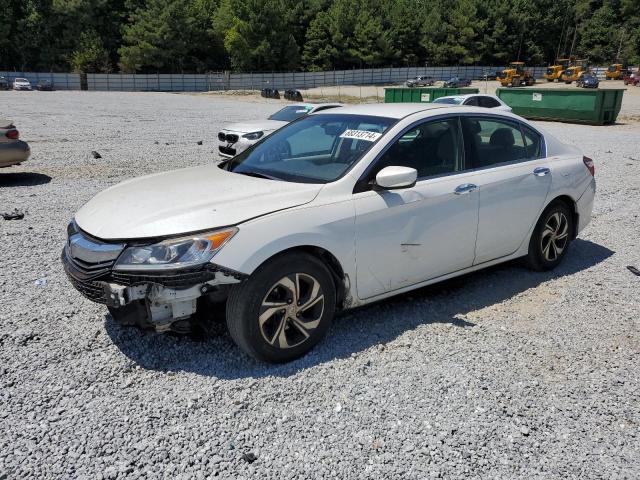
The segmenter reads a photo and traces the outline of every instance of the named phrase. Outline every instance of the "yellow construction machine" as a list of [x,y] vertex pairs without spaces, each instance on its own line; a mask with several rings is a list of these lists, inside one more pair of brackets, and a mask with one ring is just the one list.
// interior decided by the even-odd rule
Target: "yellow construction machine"
[[571,84],[572,82],[576,81],[582,77],[587,70],[587,60],[576,60],[574,65],[571,66],[564,70],[561,76],[561,80],[567,84]]
[[619,64],[614,64],[610,65],[605,73],[606,80],[620,80],[624,77],[628,70],[622,66],[624,65],[617,63]]
[[498,73],[497,79],[503,87],[509,87],[530,86],[535,83],[535,79],[530,71],[526,70],[524,62],[511,62],[507,68]]
[[572,58],[557,58],[555,64],[549,66],[543,76],[549,82],[560,81],[561,75],[571,64]]

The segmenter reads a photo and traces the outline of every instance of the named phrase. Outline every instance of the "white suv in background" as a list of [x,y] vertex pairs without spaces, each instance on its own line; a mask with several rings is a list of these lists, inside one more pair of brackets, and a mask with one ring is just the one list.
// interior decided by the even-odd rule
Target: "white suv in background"
[[339,103],[307,104],[296,104],[287,106],[273,114],[267,120],[248,122],[243,122],[230,125],[221,130],[218,134],[218,147],[219,155],[223,158],[230,158],[242,152],[252,145],[256,143],[264,137],[269,135],[279,128],[299,118],[309,114],[343,106]]

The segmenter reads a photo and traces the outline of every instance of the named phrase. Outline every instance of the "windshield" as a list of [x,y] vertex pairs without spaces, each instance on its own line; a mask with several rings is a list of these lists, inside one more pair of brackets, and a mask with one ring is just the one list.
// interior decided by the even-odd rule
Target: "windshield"
[[28,80],[24,78],[16,78],[16,80],[14,81],[21,82],[28,82]]
[[375,142],[397,120],[383,117],[342,114],[323,114],[308,116],[286,126],[272,134],[227,162],[224,167],[230,171],[255,176],[302,183],[326,183],[336,180],[363,156]]
[[461,97],[441,97],[435,100],[431,103],[448,104],[461,104],[464,99]]
[[291,122],[307,114],[312,110],[312,106],[297,105],[299,106],[288,106],[280,110],[269,117],[270,120],[274,120],[281,121]]

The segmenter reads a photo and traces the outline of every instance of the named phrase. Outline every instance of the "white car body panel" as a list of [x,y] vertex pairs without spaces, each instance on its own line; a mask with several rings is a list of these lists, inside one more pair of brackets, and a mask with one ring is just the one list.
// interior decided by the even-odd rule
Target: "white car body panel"
[[259,121],[232,124],[225,127],[223,131],[241,134],[251,133],[260,131],[267,132],[271,132],[287,124],[288,122],[267,119]]
[[547,197],[551,183],[551,175],[539,177],[532,173],[536,167],[547,165],[548,161],[545,159],[480,170],[469,175],[469,182],[479,186],[480,198],[475,265],[492,259],[506,256],[516,251],[526,236],[529,230],[535,223]]
[[[357,290],[359,298],[364,299],[430,278],[469,267],[473,264],[478,216],[478,191],[463,195],[453,194],[456,187],[467,182],[467,174],[418,181],[413,188],[388,191],[368,191],[354,195],[356,219],[355,235],[357,266]],[[387,246],[381,255],[381,249],[383,245]]]
[[275,211],[310,202],[320,190],[320,185],[270,181],[227,172],[214,165],[210,165],[159,173],[126,181],[101,192],[83,206],[76,214],[76,222],[81,229],[102,240],[150,238],[177,235],[238,224],[251,218]]
[[[346,292],[345,306],[356,306],[525,255],[534,226],[542,210],[557,197],[566,196],[574,202],[579,216],[578,231],[589,222],[595,191],[595,181],[582,162],[582,155],[577,149],[565,145],[516,115],[483,108],[427,104],[392,104],[388,105],[363,105],[341,109],[341,113],[385,116],[398,119],[359,161],[338,180],[324,185],[291,183],[249,177],[224,171],[213,166],[163,173],[125,182],[98,195],[79,211],[75,221],[84,231],[100,239],[124,239],[166,236],[238,224],[239,231],[210,261],[215,264],[248,276],[277,253],[296,247],[316,247],[328,251],[343,269]],[[545,135],[546,158],[426,179],[407,189],[353,193],[355,183],[389,142],[414,123],[439,116],[466,113],[511,118],[527,125]],[[453,195],[456,185],[475,182],[479,189],[466,195]],[[536,165],[550,168],[550,174],[541,178],[532,174]]]

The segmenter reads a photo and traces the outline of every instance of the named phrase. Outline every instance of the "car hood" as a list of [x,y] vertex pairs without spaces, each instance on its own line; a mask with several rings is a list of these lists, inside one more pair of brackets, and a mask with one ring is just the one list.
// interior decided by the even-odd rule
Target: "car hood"
[[225,171],[214,165],[210,165],[160,173],[129,180],[104,190],[84,205],[76,214],[75,221],[81,229],[91,235],[104,240],[153,238],[176,235],[238,224],[244,221],[270,213],[308,203],[316,197],[322,187],[318,184],[303,184],[257,178]]
[[263,121],[247,122],[237,123],[226,126],[223,130],[227,131],[243,133],[249,133],[261,131],[272,131],[277,129],[285,125],[290,122],[271,120],[261,120]]

